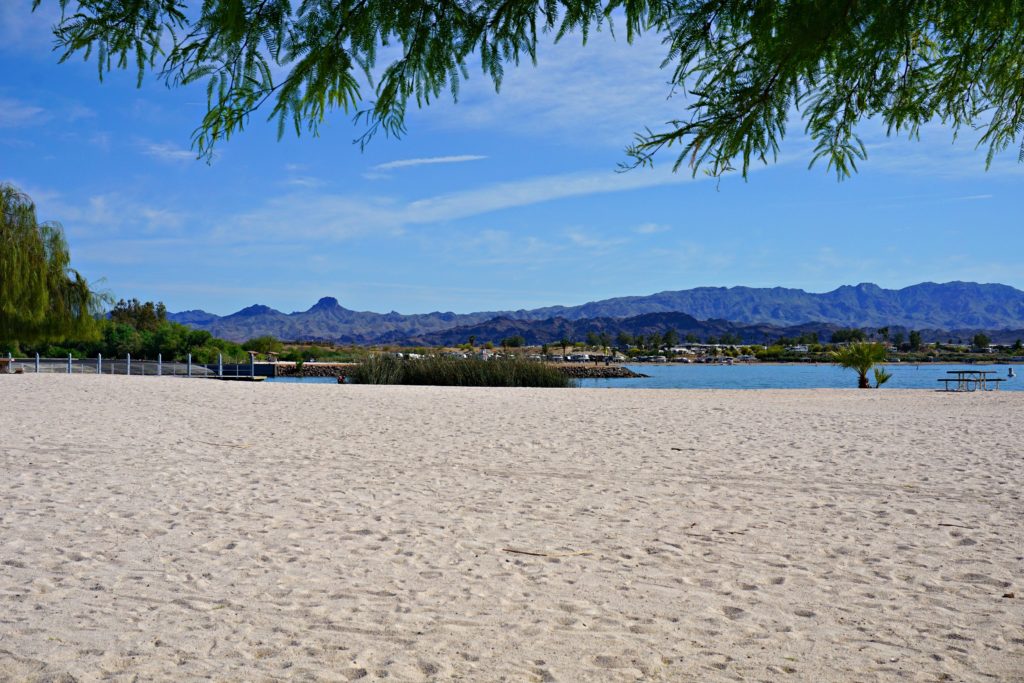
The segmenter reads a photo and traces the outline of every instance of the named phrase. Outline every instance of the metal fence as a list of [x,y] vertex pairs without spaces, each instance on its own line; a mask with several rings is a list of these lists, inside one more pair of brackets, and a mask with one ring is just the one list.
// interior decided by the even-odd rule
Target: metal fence
[[129,354],[124,358],[105,358],[100,355],[95,358],[77,359],[69,355],[64,358],[44,358],[37,355],[33,358],[15,358],[9,354],[0,360],[0,370],[9,373],[49,373],[196,377],[247,377],[268,376],[265,364],[247,363],[237,364],[231,363],[225,364],[221,355],[216,363],[194,363],[190,353],[185,361],[164,361],[160,356],[155,360],[132,359]]

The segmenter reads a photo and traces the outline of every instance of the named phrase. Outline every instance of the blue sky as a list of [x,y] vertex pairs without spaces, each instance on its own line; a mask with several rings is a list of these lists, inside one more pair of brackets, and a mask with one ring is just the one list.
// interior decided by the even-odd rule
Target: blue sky
[[670,171],[671,156],[659,158],[656,168],[615,173],[634,132],[681,114],[686,100],[668,99],[662,47],[653,39],[629,46],[604,32],[582,49],[577,39],[542,46],[538,65],[509,69],[499,96],[486,78],[474,71],[457,104],[446,101],[409,113],[409,134],[399,141],[377,137],[363,153],[351,141],[361,132],[344,113],[334,113],[317,137],[276,136],[276,126],[257,113],[244,133],[220,145],[211,165],[189,151],[191,133],[206,110],[203,87],[170,90],[149,76],[138,89],[134,72],[109,74],[99,83],[95,61],[58,64],[49,32],[56,10],[52,0],[32,15],[29,0],[3,0],[0,11],[0,179],[21,187],[36,200],[40,219],[61,221],[68,235],[74,267],[117,297],[163,300],[171,311],[200,308],[223,315],[257,302],[288,312],[306,309],[322,296],[336,296],[346,308],[402,313],[530,308],[701,286],[787,286],[818,292],[865,281],[894,288],[929,280],[1000,282],[1024,289],[1021,193],[1024,171],[1011,148],[987,171],[970,131],[954,144],[949,130],[929,125],[918,142],[886,137],[881,126],[863,126],[870,156],[856,176],[840,184],[820,165],[807,171],[809,145],[793,121],[778,163],[719,183]]

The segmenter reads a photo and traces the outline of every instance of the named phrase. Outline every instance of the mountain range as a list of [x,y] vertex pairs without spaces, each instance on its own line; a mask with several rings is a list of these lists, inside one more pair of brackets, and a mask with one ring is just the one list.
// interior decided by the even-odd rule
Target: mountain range
[[792,336],[803,331],[825,331],[842,327],[912,329],[938,331],[1010,331],[1024,328],[1024,292],[1004,284],[950,283],[923,283],[896,290],[884,289],[869,283],[840,287],[824,294],[789,288],[707,287],[595,301],[576,306],[556,306],[527,310],[465,313],[439,312],[407,315],[349,310],[332,297],[324,297],[308,310],[286,314],[263,305],[253,305],[224,317],[196,309],[168,315],[169,319],[236,342],[267,334],[281,339],[363,344],[392,343],[454,343],[474,334],[481,343],[519,334],[532,343],[552,342],[567,335],[576,340],[590,331],[644,333],[639,330],[674,327],[680,334],[692,333],[702,338],[731,333],[753,342],[780,335]]

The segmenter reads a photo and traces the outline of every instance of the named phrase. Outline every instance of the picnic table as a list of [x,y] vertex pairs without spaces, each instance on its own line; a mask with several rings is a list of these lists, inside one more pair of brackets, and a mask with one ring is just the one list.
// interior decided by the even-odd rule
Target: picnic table
[[951,370],[946,372],[954,377],[937,379],[937,381],[945,383],[945,391],[952,391],[998,390],[1000,383],[1006,380],[995,378],[989,378],[989,375],[998,374],[994,370]]

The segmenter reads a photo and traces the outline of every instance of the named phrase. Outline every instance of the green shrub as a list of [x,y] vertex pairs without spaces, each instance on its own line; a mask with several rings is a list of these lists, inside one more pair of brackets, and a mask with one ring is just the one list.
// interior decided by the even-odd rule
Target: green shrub
[[374,355],[367,358],[348,375],[354,383],[450,386],[529,387],[551,387],[562,388],[574,386],[574,381],[555,368],[541,362],[510,358],[488,360],[451,358],[432,356],[420,359],[403,359],[391,356]]

